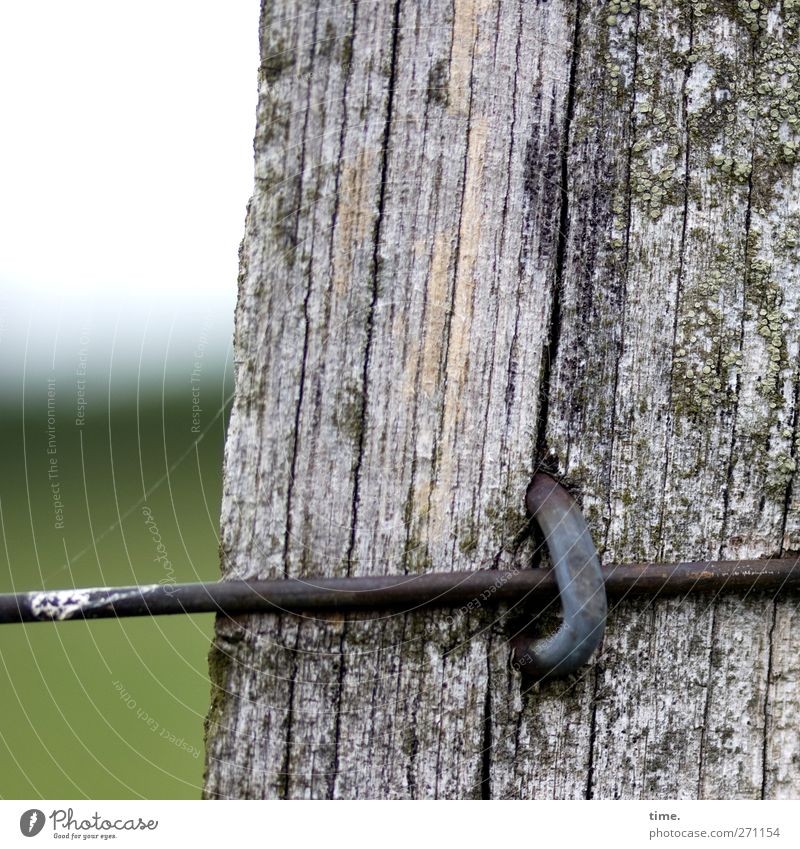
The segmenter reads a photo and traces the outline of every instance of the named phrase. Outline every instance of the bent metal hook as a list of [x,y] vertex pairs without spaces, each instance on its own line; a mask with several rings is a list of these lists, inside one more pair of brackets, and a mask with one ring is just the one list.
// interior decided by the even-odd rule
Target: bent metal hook
[[563,611],[563,622],[554,634],[537,640],[524,632],[513,638],[513,665],[525,676],[539,681],[568,675],[587,662],[603,636],[607,612],[607,604],[604,580],[596,550],[581,510],[565,488],[547,474],[537,473],[526,491],[526,506],[543,534],[554,569]]

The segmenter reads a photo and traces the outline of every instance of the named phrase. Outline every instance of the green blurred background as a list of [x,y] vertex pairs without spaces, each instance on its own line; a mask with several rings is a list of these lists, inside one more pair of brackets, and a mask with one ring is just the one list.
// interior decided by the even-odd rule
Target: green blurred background
[[[74,324],[51,335],[53,346],[26,347],[21,340],[30,331],[23,326],[2,328],[0,350],[16,352],[22,368],[8,369],[3,382],[0,494],[2,591],[216,579],[218,575],[218,524],[224,434],[231,388],[229,318],[189,317],[177,342],[174,330],[144,334],[145,322],[135,322],[127,337],[128,348],[134,348],[138,328],[139,350],[118,357],[125,333],[112,320]],[[203,771],[203,720],[209,699],[207,656],[214,616],[208,615],[0,626],[0,747],[3,751],[0,793],[5,798],[199,798]],[[171,568],[159,562],[142,510],[147,505],[167,550]],[[79,370],[86,363],[86,416],[84,425],[76,426]],[[61,529],[54,502],[52,483],[57,482],[64,516]],[[51,473],[51,457],[57,459],[56,476]]]
[[[259,76],[259,0],[201,4],[188,0],[142,0],[134,5],[104,0],[0,4],[0,269],[0,592],[218,578],[218,528],[223,450],[231,384],[231,345],[240,241],[253,180],[253,143]],[[203,722],[210,695],[206,661],[214,619],[212,615],[0,626],[0,798],[199,798],[203,771]],[[147,506],[168,553],[169,569],[160,563],[141,507]],[[77,425],[79,392],[86,393],[86,420]]]

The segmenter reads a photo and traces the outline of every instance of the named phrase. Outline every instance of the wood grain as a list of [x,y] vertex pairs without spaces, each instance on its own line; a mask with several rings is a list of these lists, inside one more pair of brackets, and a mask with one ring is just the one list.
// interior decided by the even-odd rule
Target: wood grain
[[[800,65],[794,4],[726,2],[492,2],[480,0],[307,3],[265,0],[262,15],[255,187],[243,240],[236,324],[236,394],[226,450],[221,552],[224,577],[351,575],[530,566],[533,544],[521,540],[524,489],[537,467],[555,471],[580,499],[605,562],[770,556],[800,548],[800,513],[796,483],[800,274],[799,145]],[[213,693],[207,724],[206,796],[232,798],[785,798],[800,795],[795,597],[737,596],[617,603],[596,663],[572,679],[527,689],[509,663],[508,637],[529,621],[523,610],[489,608],[342,618],[331,624],[289,615],[219,619],[211,655]]]

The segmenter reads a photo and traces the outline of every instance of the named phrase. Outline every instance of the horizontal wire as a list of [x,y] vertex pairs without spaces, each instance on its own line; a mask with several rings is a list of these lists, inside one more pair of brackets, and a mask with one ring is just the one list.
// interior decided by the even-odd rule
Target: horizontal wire
[[[553,570],[536,568],[512,571],[492,570],[429,573],[420,575],[252,580],[55,590],[0,595],[0,624],[215,612],[230,615],[249,613],[283,613],[364,611],[454,607],[491,603],[551,601],[559,595]],[[611,565],[602,569],[607,595],[615,597],[651,596],[656,597],[706,591],[775,591],[800,585],[800,557],[725,561],[713,561]]]

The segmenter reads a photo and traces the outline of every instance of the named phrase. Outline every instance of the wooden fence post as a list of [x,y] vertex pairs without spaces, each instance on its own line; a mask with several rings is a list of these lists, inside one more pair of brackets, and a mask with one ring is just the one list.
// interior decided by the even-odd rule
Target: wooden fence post
[[[526,485],[541,461],[550,465],[579,498],[604,562],[755,557],[800,549],[800,508],[795,484],[800,334],[800,95],[799,4],[792,2],[438,0],[324,3],[264,0],[254,192],[243,243],[236,331],[236,393],[226,453],[222,546],[225,577],[410,574],[432,570],[527,567],[531,548],[516,546]],[[519,611],[493,608],[316,619],[277,614],[218,620],[211,660],[213,691],[208,723],[207,797],[768,798],[800,796],[800,623],[794,598],[749,595],[614,604],[598,661],[579,676],[526,691],[509,664],[508,638],[519,624]]]

